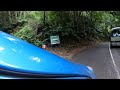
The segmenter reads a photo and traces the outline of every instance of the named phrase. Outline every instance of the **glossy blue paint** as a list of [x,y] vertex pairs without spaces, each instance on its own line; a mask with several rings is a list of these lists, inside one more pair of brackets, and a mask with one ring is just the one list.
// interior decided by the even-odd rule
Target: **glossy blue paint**
[[94,79],[95,77],[93,71],[89,70],[85,65],[79,64],[74,63],[67,60],[49,52],[33,45],[17,38],[11,35],[4,32],[0,31],[0,68],[4,68],[3,69],[15,71],[28,73],[47,74],[60,74],[60,75],[64,74],[73,75],[71,74],[78,75],[84,75],[89,76]]
[[[69,77],[65,77],[67,78],[49,78],[50,79],[88,79],[85,77],[71,77],[73,78]],[[22,79],[20,78],[13,77],[7,76],[0,76],[0,79]],[[24,79],[39,79],[37,78],[21,78]],[[45,79],[45,78],[38,78],[41,79]],[[47,79],[48,79],[47,77],[46,80]]]

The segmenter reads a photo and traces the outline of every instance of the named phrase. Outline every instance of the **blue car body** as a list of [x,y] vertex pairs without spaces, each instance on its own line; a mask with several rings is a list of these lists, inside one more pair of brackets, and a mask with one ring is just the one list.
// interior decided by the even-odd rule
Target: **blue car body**
[[32,78],[38,78],[42,79],[45,78],[52,79],[50,78],[63,79],[87,79],[88,77],[94,79],[95,79],[95,76],[92,70],[91,70],[86,66],[81,64],[77,64],[64,59],[60,57],[45,50],[31,44],[17,38],[13,36],[2,31],[0,31],[0,73],[0,78],[3,79],[7,79]]

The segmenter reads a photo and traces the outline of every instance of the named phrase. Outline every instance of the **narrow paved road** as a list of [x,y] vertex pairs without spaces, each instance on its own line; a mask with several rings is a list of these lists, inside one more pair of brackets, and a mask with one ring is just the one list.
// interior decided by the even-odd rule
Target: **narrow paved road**
[[120,46],[119,48],[115,47],[117,48],[112,48],[112,50],[109,46],[109,42],[104,42],[106,43],[102,43],[93,47],[86,49],[80,52],[72,57],[73,62],[74,62],[87,65],[92,67],[96,76],[96,79],[120,79]]

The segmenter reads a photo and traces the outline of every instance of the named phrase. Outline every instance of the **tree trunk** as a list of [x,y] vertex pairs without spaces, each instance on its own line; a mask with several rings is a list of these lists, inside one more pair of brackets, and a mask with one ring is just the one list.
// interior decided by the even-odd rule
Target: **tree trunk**
[[46,20],[45,22],[46,18],[45,20],[46,16],[46,12],[44,10],[43,13],[43,24],[45,29]]

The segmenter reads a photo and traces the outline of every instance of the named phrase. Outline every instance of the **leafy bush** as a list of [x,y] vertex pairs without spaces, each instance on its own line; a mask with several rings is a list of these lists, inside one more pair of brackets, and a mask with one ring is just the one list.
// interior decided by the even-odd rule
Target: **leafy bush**
[[24,26],[23,28],[16,32],[12,33],[11,34],[21,39],[33,44],[37,46],[42,46],[45,42],[45,40],[41,41],[39,40],[40,36],[39,35],[35,35],[34,31],[32,30],[32,26],[31,28],[28,24],[27,26]]
[[[61,40],[66,40],[71,39],[79,41],[82,39],[87,40],[93,40],[94,38],[107,39],[109,38],[109,32],[112,27],[119,26],[120,24],[120,12],[114,11],[115,12],[107,11],[23,11],[25,12],[21,11],[19,12],[15,12],[15,15],[19,16],[17,17],[19,18],[11,17],[13,18],[21,21],[22,20],[26,20],[27,22],[26,26],[23,27],[18,29],[18,31],[14,32],[14,35],[22,39],[34,44],[38,46],[40,46],[46,42],[51,35],[55,35],[57,34],[60,36]],[[8,13],[7,15],[7,12],[1,12],[6,15],[6,17],[10,14]],[[6,21],[6,18],[3,18],[1,21]],[[2,19],[2,13],[0,16]],[[12,12],[10,13],[12,13],[11,15],[14,13]],[[6,24],[7,26],[7,23],[5,22]],[[1,26],[3,25],[1,24],[0,24]]]

